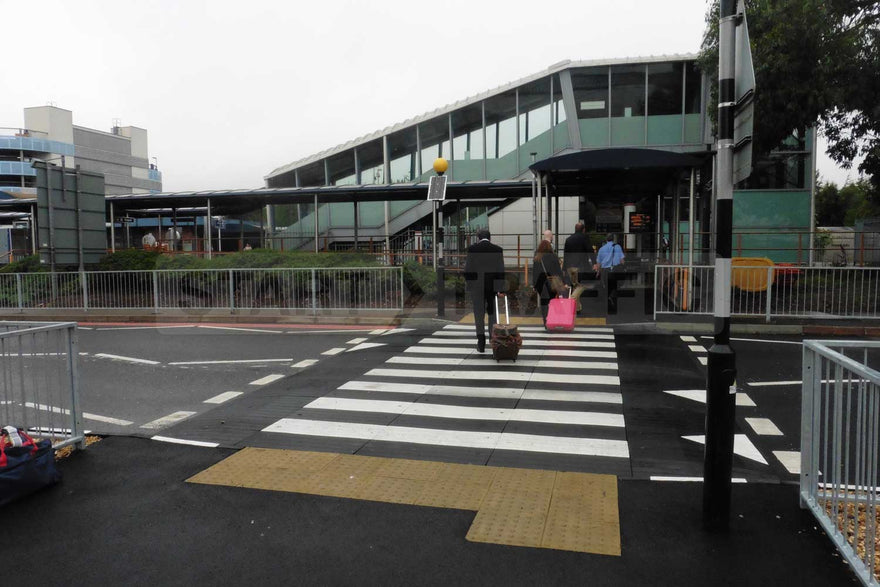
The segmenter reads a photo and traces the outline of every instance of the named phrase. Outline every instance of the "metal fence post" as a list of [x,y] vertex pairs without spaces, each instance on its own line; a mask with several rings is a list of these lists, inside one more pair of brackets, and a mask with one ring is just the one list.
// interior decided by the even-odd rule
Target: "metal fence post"
[[400,278],[400,289],[401,293],[400,300],[400,308],[401,312],[404,308],[405,302],[405,292],[404,275],[403,266],[399,266],[398,270]]
[[234,295],[234,274],[232,269],[228,269],[228,278],[229,284],[228,288],[230,313],[235,314]]
[[85,449],[85,439],[82,433],[82,425],[78,394],[79,390],[78,359],[78,342],[76,332],[76,325],[72,324],[67,329],[67,335],[68,367],[70,382],[71,440],[80,438],[75,442],[77,449]]
[[87,275],[85,271],[80,271],[80,275],[82,291],[83,307],[84,311],[89,311],[88,289],[87,280]]
[[159,311],[159,306],[158,283],[158,274],[156,270],[153,270],[152,273],[153,300],[153,313],[158,315]]
[[773,274],[774,270],[772,266],[767,266],[767,284],[765,306],[765,319],[766,323],[770,323],[771,319],[771,301],[773,290]]
[[17,294],[18,308],[20,313],[23,313],[23,302],[22,289],[22,285],[21,281],[22,277],[20,273],[16,273],[16,284]]
[[311,292],[312,306],[313,314],[317,316],[317,290],[316,269],[311,269]]

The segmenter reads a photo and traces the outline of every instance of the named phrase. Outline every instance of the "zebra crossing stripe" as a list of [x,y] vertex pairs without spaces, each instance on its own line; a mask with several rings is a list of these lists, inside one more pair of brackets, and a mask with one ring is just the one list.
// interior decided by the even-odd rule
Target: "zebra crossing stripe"
[[[543,347],[552,349],[570,347],[597,348],[615,348],[615,343],[612,341],[592,341],[553,339],[543,340],[537,340],[524,338],[523,342],[523,346],[534,347]],[[434,338],[428,337],[420,340],[418,344],[447,345],[460,345],[462,340],[454,338],[446,338],[440,337]]]
[[[544,356],[551,355],[555,357],[605,358],[612,359],[617,359],[617,353],[613,351],[576,350],[568,349],[550,349],[546,350],[542,349],[533,348],[531,349],[520,349],[519,356]],[[415,345],[404,350],[404,353],[421,354],[468,355],[475,352],[475,346],[461,347],[454,347]]]
[[378,400],[368,400],[328,397],[320,397],[306,405],[304,408],[377,413],[386,413],[413,416],[470,420],[505,421],[614,427],[624,427],[624,420],[622,414],[607,413],[526,409],[482,408],[450,405]]
[[[556,361],[555,360],[519,360],[512,366],[519,367],[574,369],[617,370],[617,364],[605,362],[571,361]],[[481,358],[450,358],[418,357],[391,357],[385,362],[396,364],[441,365],[472,366],[485,366],[487,362]]]
[[467,448],[505,450],[590,456],[629,458],[627,441],[602,439],[545,436],[509,433],[481,432],[407,427],[284,418],[264,428],[263,432],[355,439],[369,441],[397,442]]
[[[539,338],[543,338],[547,339],[551,338],[555,340],[570,339],[607,340],[614,340],[614,334],[588,334],[536,332],[529,332],[528,337],[532,339]],[[432,336],[455,337],[463,338],[467,336],[474,337],[474,332],[468,333],[457,331],[447,331],[441,330],[433,333]]]
[[[578,332],[595,333],[613,333],[613,328],[603,327],[579,327],[577,328]],[[475,332],[475,327],[472,325],[454,324],[444,326],[443,330],[465,330],[471,332]],[[546,329],[542,326],[536,326],[522,325],[517,328],[522,331],[546,332]]]
[[339,390],[413,394],[422,395],[465,397],[489,399],[517,399],[533,401],[547,401],[597,403],[622,405],[622,397],[621,393],[589,391],[567,391],[543,389],[535,389],[525,390],[519,387],[514,388],[506,387],[481,387],[459,386],[361,381],[348,381],[337,389]]
[[366,376],[455,379],[480,380],[515,381],[553,383],[571,383],[620,386],[619,376],[598,375],[533,373],[508,371],[479,371],[394,369],[376,368],[366,372]]

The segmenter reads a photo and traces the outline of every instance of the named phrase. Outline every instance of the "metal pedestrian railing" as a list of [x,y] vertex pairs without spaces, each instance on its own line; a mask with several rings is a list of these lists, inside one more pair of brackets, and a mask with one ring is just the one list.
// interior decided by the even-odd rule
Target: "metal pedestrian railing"
[[880,586],[880,546],[878,542],[878,527],[880,523],[880,485],[878,475],[878,454],[880,447],[880,373],[869,365],[880,363],[880,342],[848,341],[804,341],[803,370],[800,501],[803,508],[809,509],[864,584],[868,586]]
[[227,309],[231,311],[247,309],[334,310],[402,310],[404,302],[403,271],[401,267],[369,267],[363,268],[295,269],[291,268],[124,271],[0,274],[0,310],[53,309],[134,309],[159,311],[173,309]]
[[25,429],[34,436],[51,439],[56,449],[73,443],[81,448],[85,445],[78,391],[78,361],[76,323],[7,322],[0,322],[0,423]]
[[[731,316],[763,316],[767,322],[779,317],[832,319],[839,318],[880,319],[880,267],[804,267],[775,265],[771,266],[733,266],[732,271]],[[655,316],[661,314],[714,315],[714,266],[657,265],[655,269]]]

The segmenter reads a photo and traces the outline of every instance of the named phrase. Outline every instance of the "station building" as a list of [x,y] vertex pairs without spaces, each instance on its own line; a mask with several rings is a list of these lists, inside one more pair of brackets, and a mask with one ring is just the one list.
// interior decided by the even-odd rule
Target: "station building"
[[[591,61],[563,61],[537,73],[272,170],[265,178],[267,188],[336,189],[424,184],[433,173],[432,164],[437,157],[447,158],[450,184],[481,186],[486,194],[519,181],[533,184],[519,196],[481,206],[446,198],[442,216],[447,237],[488,226],[502,246],[532,252],[542,228],[551,228],[562,241],[580,218],[596,233],[617,232],[628,250],[644,256],[664,255],[671,260],[708,262],[712,243],[712,186],[714,137],[708,112],[709,82],[693,54]],[[736,186],[734,204],[734,256],[768,256],[779,262],[809,263],[813,192],[815,131],[810,129],[795,136],[769,158],[755,163],[751,177]],[[352,234],[362,239],[416,232],[430,225],[432,204],[423,199],[364,202],[353,209],[348,202],[327,202],[315,205],[273,206],[275,233],[290,248],[314,246],[315,234],[324,246],[350,247]],[[446,250],[454,252],[463,239],[447,239]]]

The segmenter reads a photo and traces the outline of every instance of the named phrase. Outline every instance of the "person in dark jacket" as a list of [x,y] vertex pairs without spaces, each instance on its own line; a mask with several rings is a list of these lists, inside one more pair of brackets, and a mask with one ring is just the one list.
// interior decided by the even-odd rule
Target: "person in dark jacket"
[[563,270],[573,288],[571,297],[577,300],[577,311],[581,311],[582,307],[579,298],[586,286],[578,281],[591,271],[593,263],[592,256],[592,246],[584,230],[584,223],[578,222],[575,226],[575,232],[565,240]]
[[474,320],[477,338],[477,349],[480,353],[484,352],[486,343],[485,316],[488,312],[489,320],[489,332],[490,336],[495,322],[495,314],[494,301],[496,294],[506,290],[504,261],[502,248],[490,242],[491,235],[488,229],[479,229],[476,234],[478,242],[470,246],[467,251],[464,275],[473,304]]
[[558,276],[564,283],[568,283],[562,271],[559,259],[552,249],[550,241],[542,240],[538,247],[534,258],[532,270],[532,286],[538,293],[543,322],[546,326],[550,300],[558,295],[552,289],[549,277],[553,275]]

